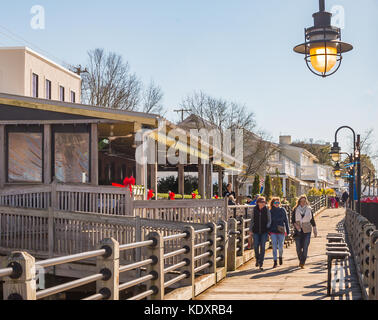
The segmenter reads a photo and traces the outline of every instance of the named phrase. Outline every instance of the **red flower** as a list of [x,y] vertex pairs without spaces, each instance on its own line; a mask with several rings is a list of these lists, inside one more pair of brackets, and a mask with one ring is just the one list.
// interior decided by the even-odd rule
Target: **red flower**
[[129,187],[130,191],[130,195],[132,195],[132,186],[136,185],[135,184],[135,178],[132,176],[129,178],[126,177],[123,182],[123,185],[115,183],[112,183],[112,186],[116,187],[125,188]]
[[154,194],[153,190],[150,190],[148,191],[147,200],[151,200],[153,198]]
[[197,196],[194,192],[192,195],[192,199],[196,199]]
[[175,193],[171,192],[170,191],[169,196],[170,200],[175,200]]
[[219,199],[219,196],[217,195],[216,194],[215,199]]

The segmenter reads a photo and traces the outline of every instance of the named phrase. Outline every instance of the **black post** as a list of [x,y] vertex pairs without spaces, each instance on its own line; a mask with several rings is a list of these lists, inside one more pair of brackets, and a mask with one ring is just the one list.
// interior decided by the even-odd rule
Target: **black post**
[[325,10],[325,0],[319,0],[319,11],[324,12]]
[[357,134],[356,151],[358,154],[357,158],[356,156],[357,168],[357,212],[361,214],[361,153],[360,146],[361,136]]
[[[354,188],[355,170],[355,166],[353,165],[349,172],[349,173],[351,176],[349,179],[349,197],[350,209],[353,210],[354,210]],[[352,165],[353,161],[353,157],[354,156],[350,155],[350,162]]]

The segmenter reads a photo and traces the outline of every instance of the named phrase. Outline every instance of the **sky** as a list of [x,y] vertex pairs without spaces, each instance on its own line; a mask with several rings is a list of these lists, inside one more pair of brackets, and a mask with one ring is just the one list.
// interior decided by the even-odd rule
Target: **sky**
[[[341,5],[345,11],[345,27],[342,31],[343,40],[353,44],[355,50],[344,55],[342,66],[336,74],[326,79],[315,76],[307,69],[303,57],[293,52],[293,46],[304,42],[304,28],[313,25],[312,14],[318,10],[318,0],[158,0],[57,1],[47,0],[2,0],[0,15],[0,46],[27,45],[59,63],[65,62],[73,65],[86,64],[88,49],[101,48],[121,54],[130,64],[132,70],[146,83],[152,80],[161,86],[164,92],[164,105],[168,109],[167,118],[174,120],[179,119],[173,111],[179,106],[184,96],[200,90],[213,96],[245,104],[248,110],[255,113],[258,127],[268,133],[276,143],[280,134],[292,135],[293,139],[312,139],[333,142],[336,129],[342,125],[349,125],[362,135],[367,129],[375,128],[374,142],[378,142],[378,18],[378,0],[325,0],[328,11],[335,5]],[[45,11],[45,30],[33,29],[30,23],[33,16],[30,9],[35,5],[42,5]],[[339,139],[344,150],[350,149],[350,132],[342,131]],[[8,36],[10,30],[14,38]]]

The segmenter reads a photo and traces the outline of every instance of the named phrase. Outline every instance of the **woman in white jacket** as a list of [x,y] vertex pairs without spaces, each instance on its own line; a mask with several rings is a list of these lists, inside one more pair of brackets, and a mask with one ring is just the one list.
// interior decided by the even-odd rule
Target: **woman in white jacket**
[[299,267],[303,269],[307,259],[309,245],[310,245],[312,230],[314,230],[314,236],[317,237],[317,230],[316,225],[312,211],[311,207],[310,207],[306,196],[301,196],[298,200],[297,204],[293,211],[292,222],[295,228],[295,237],[297,253],[299,261]]

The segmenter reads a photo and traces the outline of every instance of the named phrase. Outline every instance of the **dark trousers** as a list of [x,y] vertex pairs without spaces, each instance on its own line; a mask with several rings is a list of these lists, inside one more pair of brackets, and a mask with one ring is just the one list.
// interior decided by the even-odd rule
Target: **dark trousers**
[[264,261],[265,255],[265,251],[266,243],[268,239],[268,233],[264,233],[258,234],[259,233],[254,233],[253,236],[254,244],[254,248],[256,260],[259,264],[261,266],[262,266]]
[[295,240],[296,242],[296,248],[299,261],[301,265],[304,265],[306,262],[308,254],[308,249],[310,244],[311,238],[311,233],[306,233],[300,232],[296,238]]

